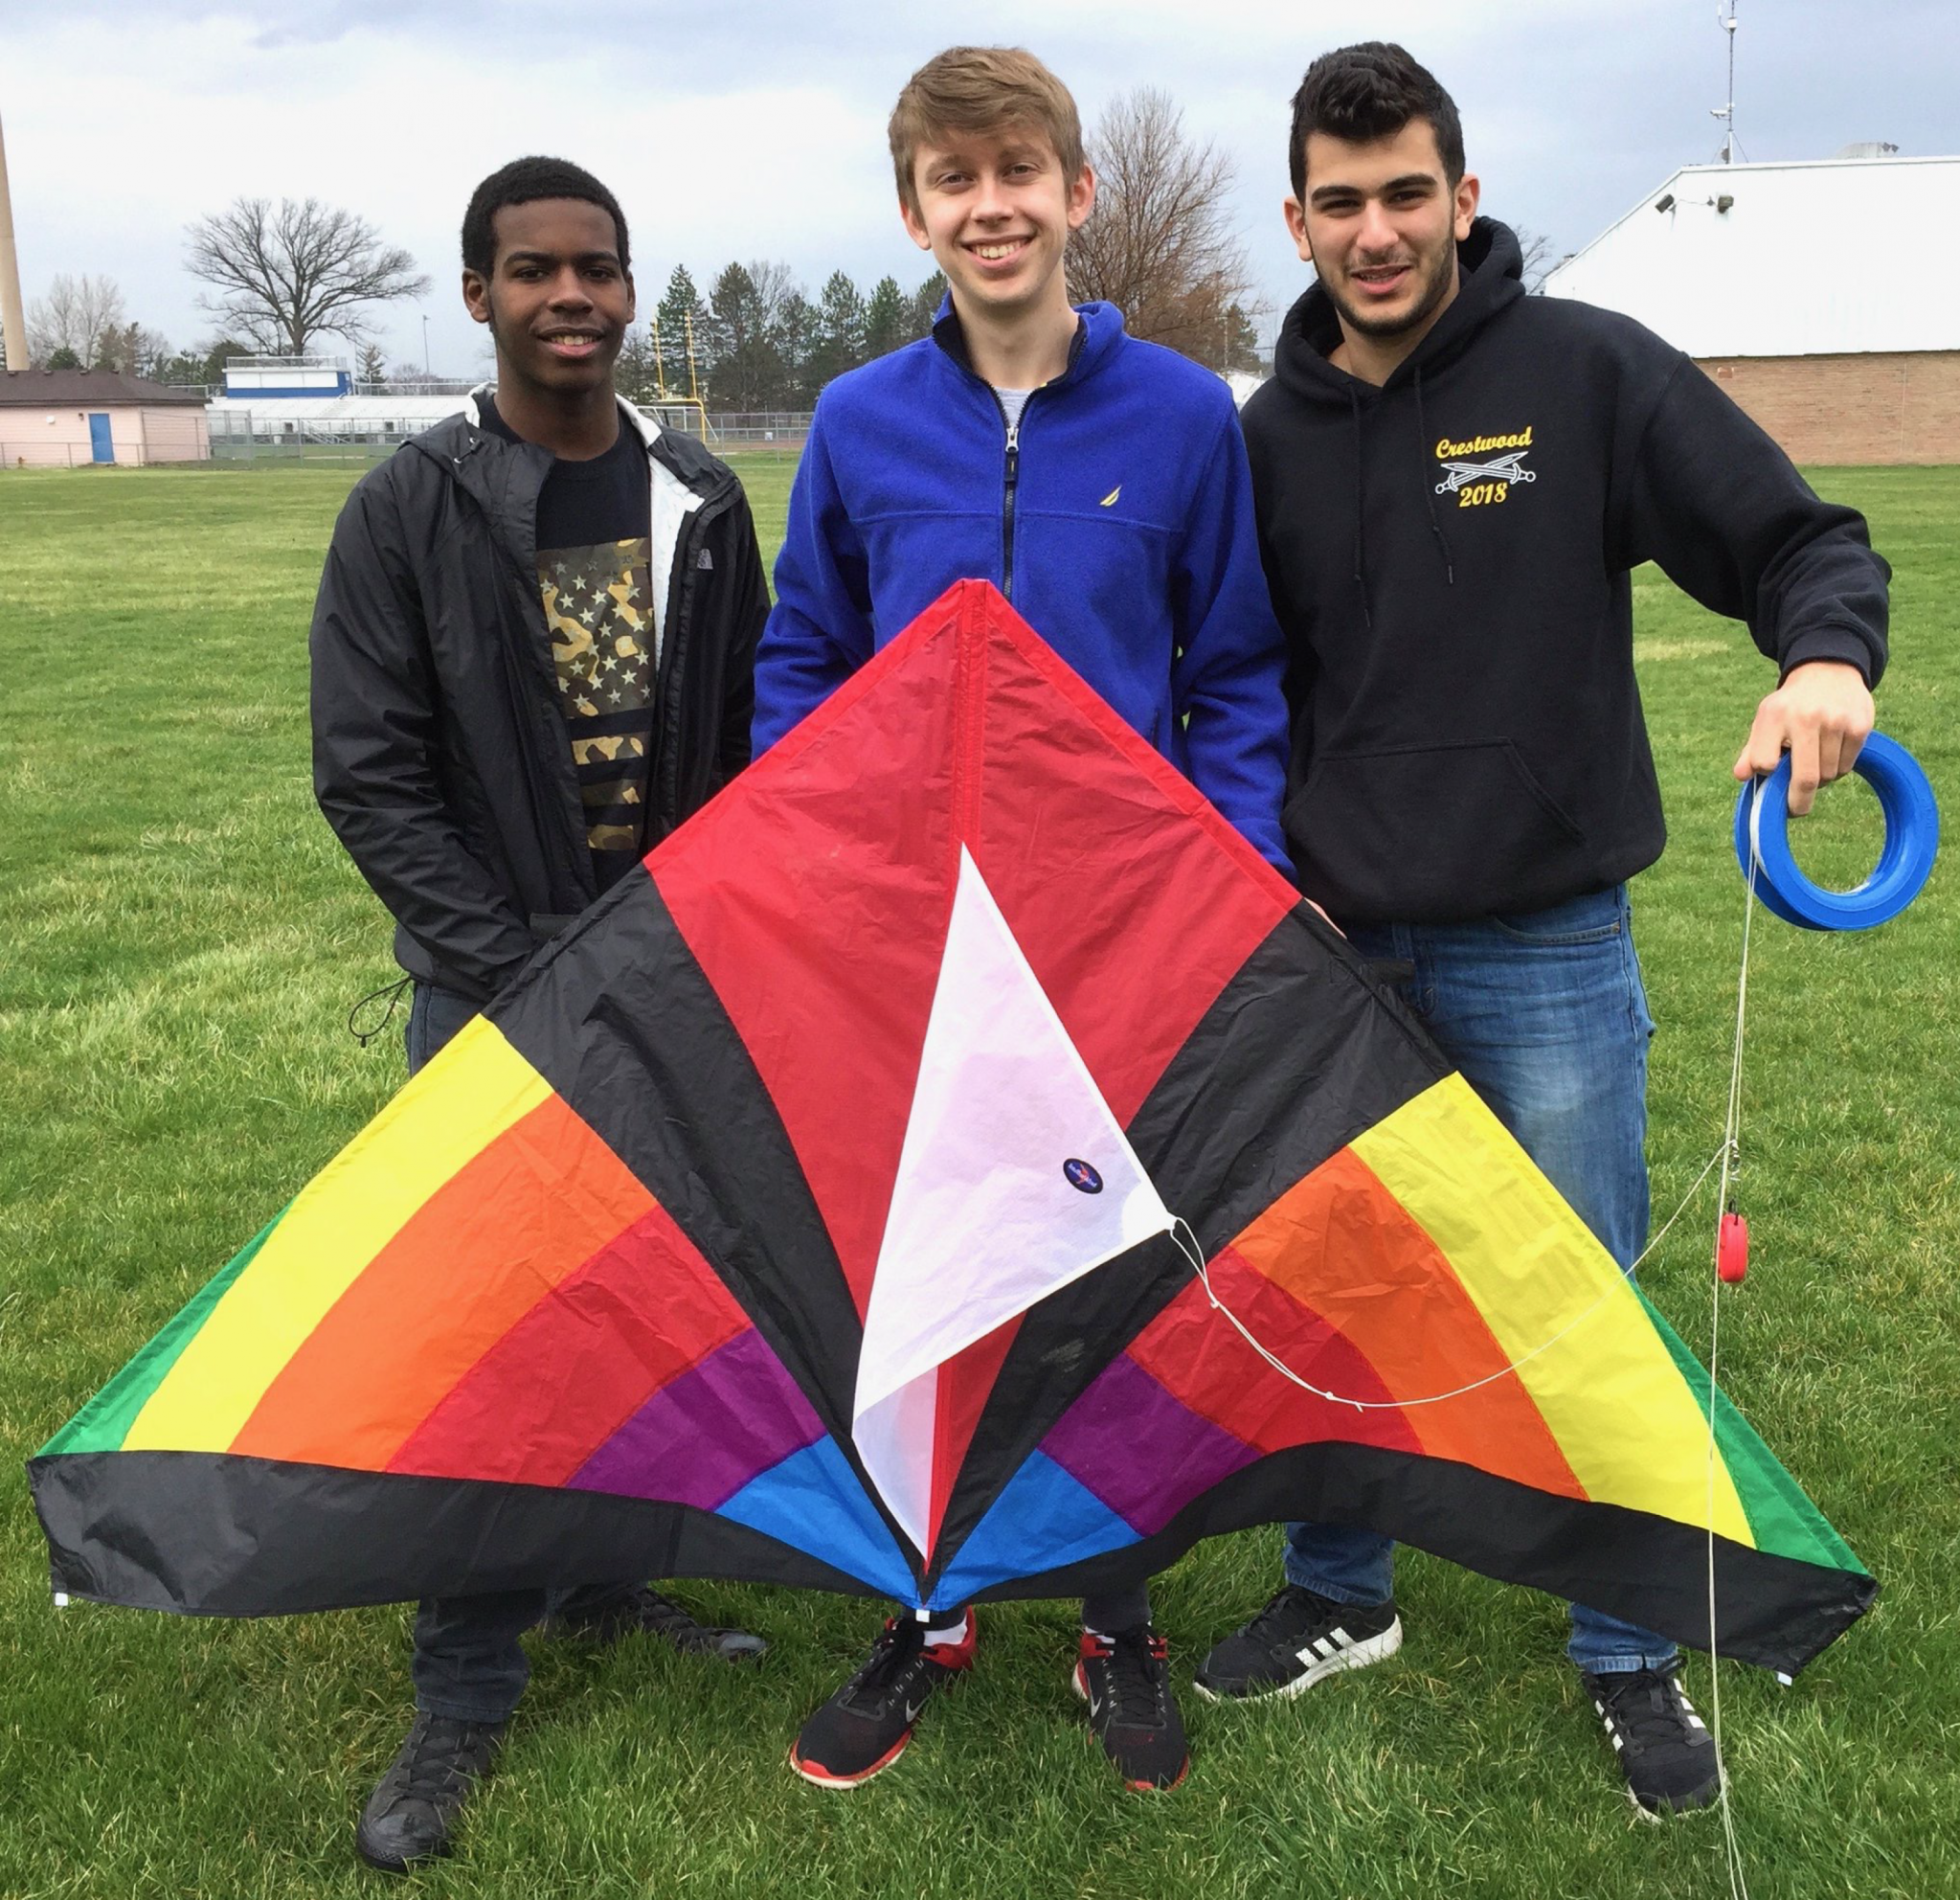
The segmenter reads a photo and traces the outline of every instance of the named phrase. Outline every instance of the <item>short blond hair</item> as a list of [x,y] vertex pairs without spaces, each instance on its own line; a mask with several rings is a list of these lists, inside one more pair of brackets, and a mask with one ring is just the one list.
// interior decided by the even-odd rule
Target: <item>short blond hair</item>
[[1021,48],[960,46],[941,52],[915,72],[901,92],[890,121],[889,139],[901,201],[915,212],[920,207],[912,170],[919,147],[953,133],[996,133],[1024,125],[1044,135],[1054,149],[1066,179],[1072,182],[1085,163],[1079,114],[1070,93],[1039,58]]

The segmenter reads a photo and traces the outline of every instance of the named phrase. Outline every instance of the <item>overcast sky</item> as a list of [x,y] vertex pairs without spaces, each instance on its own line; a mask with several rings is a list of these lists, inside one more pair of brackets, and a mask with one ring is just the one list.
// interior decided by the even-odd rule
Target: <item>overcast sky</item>
[[[882,127],[897,89],[921,59],[957,39],[1027,44],[1071,85],[1089,124],[1112,94],[1145,84],[1172,93],[1191,133],[1225,147],[1239,169],[1234,208],[1261,299],[1282,307],[1306,281],[1281,228],[1288,98],[1314,54],[1358,36],[1398,37],[1435,71],[1458,101],[1487,212],[1548,237],[1556,255],[1581,247],[1678,166],[1717,154],[1727,53],[1713,0],[1511,0],[1501,9],[1426,3],[1345,9],[1300,0],[999,0],[987,9],[827,0],[520,6],[455,0],[328,0],[215,10],[185,0],[4,0],[0,93],[24,294],[31,304],[57,271],[112,275],[132,316],[184,346],[212,334],[181,262],[185,223],[240,194],[312,196],[358,211],[413,252],[437,287],[380,320],[392,359],[420,363],[424,312],[437,373],[474,373],[487,357],[457,294],[457,224],[475,181],[508,157],[538,149],[576,159],[611,183],[629,215],[642,305],[650,308],[677,261],[702,285],[731,258],[785,260],[812,290],[838,265],[867,286],[889,271],[910,289],[929,267],[899,229]],[[1738,0],[1737,132],[1750,160],[1828,157],[1852,141],[1887,139],[1913,155],[1960,153],[1960,8],[1946,0]],[[1909,266],[1862,254],[1858,232],[1818,232],[1819,270]]]

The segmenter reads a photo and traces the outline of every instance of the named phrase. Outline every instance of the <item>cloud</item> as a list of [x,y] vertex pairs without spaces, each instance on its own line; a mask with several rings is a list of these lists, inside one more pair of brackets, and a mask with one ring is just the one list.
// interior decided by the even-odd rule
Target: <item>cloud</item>
[[[574,13],[458,0],[366,0],[217,9],[190,0],[69,0],[11,22],[4,107],[25,290],[33,299],[57,270],[105,272],[119,279],[132,312],[184,342],[207,330],[180,264],[184,224],[239,194],[315,196],[363,212],[438,279],[427,305],[434,355],[463,368],[482,342],[452,291],[460,212],[475,180],[521,149],[558,149],[607,178],[632,216],[642,296],[684,260],[703,283],[730,258],[780,257],[813,285],[839,264],[865,283],[889,271],[910,285],[927,267],[896,226],[883,124],[899,86],[918,63],[957,34],[1030,45],[1071,83],[1090,121],[1118,90],[1152,83],[1173,94],[1195,135],[1218,139],[1240,167],[1233,205],[1268,302],[1283,305],[1306,279],[1279,225],[1289,98],[1306,62],[1343,31],[1332,9],[1220,0],[999,0],[982,16],[898,4],[647,4],[583,0]],[[1435,0],[1406,0],[1391,29],[1436,69],[1459,101],[1487,208],[1575,250],[1678,165],[1712,156],[1722,129],[1707,114],[1725,90],[1725,45],[1711,11],[1665,0],[1516,0],[1498,15]],[[1791,0],[1745,18],[1738,46],[1738,131],[1750,157],[1825,156],[1855,138],[1887,138],[1923,154],[1953,146],[1949,95],[1960,24],[1948,6]],[[398,354],[420,357],[419,308],[394,315]],[[77,114],[72,75],[86,75],[86,124]]]

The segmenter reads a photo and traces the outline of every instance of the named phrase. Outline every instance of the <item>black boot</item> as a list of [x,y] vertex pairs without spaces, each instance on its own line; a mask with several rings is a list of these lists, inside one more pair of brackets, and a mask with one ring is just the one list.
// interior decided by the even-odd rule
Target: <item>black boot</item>
[[356,1833],[356,1851],[368,1865],[389,1872],[404,1872],[417,1863],[447,1852],[458,1817],[480,1780],[488,1773],[508,1724],[504,1722],[473,1724],[418,1711],[405,1741],[362,1811]]

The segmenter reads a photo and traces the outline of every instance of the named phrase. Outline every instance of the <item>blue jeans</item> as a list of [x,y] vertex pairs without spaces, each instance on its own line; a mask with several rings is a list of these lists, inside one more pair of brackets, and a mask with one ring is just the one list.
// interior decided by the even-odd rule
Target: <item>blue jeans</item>
[[[523,1590],[426,1599],[419,1605],[415,1627],[412,1671],[417,1709],[439,1716],[476,1723],[507,1720],[528,1683],[529,1665],[519,1638],[550,1614],[597,1611],[626,1593],[630,1586],[613,1584],[564,1591]],[[410,1074],[417,1072],[480,1011],[477,1005],[462,996],[417,980],[404,1037]]]
[[[1621,887],[1531,914],[1449,925],[1359,926],[1349,935],[1362,957],[1414,966],[1400,991],[1435,1041],[1622,1267],[1631,1267],[1646,1244],[1650,1208],[1645,1154],[1647,1048],[1653,1030],[1633,942],[1628,893]],[[1289,1580],[1338,1602],[1373,1606],[1392,1596],[1392,1541],[1365,1529],[1312,1523],[1287,1525],[1284,1570]],[[1620,1619],[1574,1603],[1568,1657],[1593,1674],[1667,1666],[1678,1654],[1672,1641]]]

